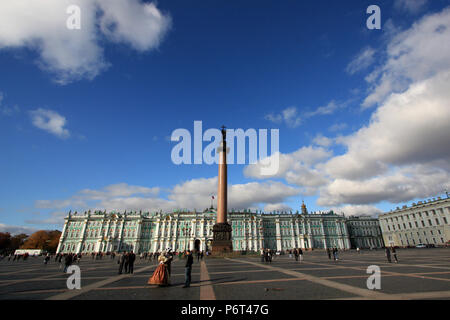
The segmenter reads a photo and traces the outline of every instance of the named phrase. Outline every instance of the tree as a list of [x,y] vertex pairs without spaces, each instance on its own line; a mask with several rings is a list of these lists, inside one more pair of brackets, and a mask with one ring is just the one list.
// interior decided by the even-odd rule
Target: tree
[[28,237],[30,237],[27,235],[22,233],[14,236],[11,239],[10,250],[13,251],[20,248]]
[[0,252],[7,251],[5,250],[9,249],[11,242],[11,237],[10,233],[6,232],[6,233],[1,232],[0,235]]
[[57,230],[51,231],[41,230],[32,234],[25,242],[20,248],[27,249],[41,249],[50,252],[55,252],[57,248],[61,234],[61,232]]

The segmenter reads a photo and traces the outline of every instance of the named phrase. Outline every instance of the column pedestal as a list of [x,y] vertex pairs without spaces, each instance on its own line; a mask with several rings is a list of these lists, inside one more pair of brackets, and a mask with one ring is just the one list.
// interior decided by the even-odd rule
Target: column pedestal
[[211,243],[212,249],[212,253],[231,253],[233,250],[231,236],[232,229],[230,225],[226,222],[224,223],[218,223],[213,226],[213,239]]

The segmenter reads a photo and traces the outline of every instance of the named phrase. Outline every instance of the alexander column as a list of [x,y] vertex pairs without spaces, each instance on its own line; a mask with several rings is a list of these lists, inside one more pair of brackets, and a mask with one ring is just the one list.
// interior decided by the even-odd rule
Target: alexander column
[[218,149],[219,155],[219,163],[218,186],[217,216],[216,224],[213,227],[213,232],[212,253],[232,252],[231,230],[231,225],[228,224],[227,219],[227,165],[226,158],[228,150],[226,144],[226,131],[224,125],[221,130],[222,134],[222,143]]

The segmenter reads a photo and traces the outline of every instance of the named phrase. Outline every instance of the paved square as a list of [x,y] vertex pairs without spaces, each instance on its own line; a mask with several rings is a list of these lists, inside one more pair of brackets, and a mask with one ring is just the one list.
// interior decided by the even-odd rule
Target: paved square
[[[64,274],[60,265],[52,260],[45,266],[41,257],[31,257],[26,261],[0,261],[0,300],[15,299],[103,299],[202,300],[268,300],[353,299],[450,299],[450,249],[398,249],[399,263],[387,263],[383,250],[371,251],[363,251],[360,255],[353,251],[341,252],[339,261],[329,260],[325,252],[317,250],[305,253],[303,262],[297,262],[287,255],[277,256],[271,264],[262,263],[257,256],[243,256],[231,259],[206,258],[202,261],[194,260],[192,275],[192,286],[186,289],[182,287],[184,283],[184,261],[175,257],[172,267],[171,287],[159,287],[147,285],[147,281],[157,266],[155,261],[136,259],[134,275],[125,274],[118,275],[117,259],[104,258],[100,260],[93,260],[89,257],[83,257],[79,264],[81,271],[81,290],[68,290],[66,286],[68,274]],[[369,265],[378,265],[381,270],[381,290],[367,290],[366,281],[370,275],[366,272]]]

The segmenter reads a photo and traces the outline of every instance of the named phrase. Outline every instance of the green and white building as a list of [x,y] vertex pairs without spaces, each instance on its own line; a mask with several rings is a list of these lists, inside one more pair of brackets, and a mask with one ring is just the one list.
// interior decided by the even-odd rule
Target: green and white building
[[[118,252],[132,250],[137,253],[148,252],[159,252],[169,247],[174,251],[182,251],[187,249],[208,250],[213,237],[212,230],[216,220],[216,209],[208,209],[203,212],[188,212],[176,211],[171,213],[127,212],[85,212],[84,214],[70,213],[66,218],[57,252],[66,253]],[[283,212],[265,213],[246,210],[237,212],[233,211],[228,213],[228,221],[232,227],[232,235],[233,247],[234,251],[258,251],[262,248],[268,248],[278,251],[282,251],[297,248],[323,248],[336,247],[340,249],[350,249],[350,242],[345,217],[332,212],[320,213],[309,213],[303,203],[301,212],[293,213]]]
[[347,218],[346,223],[349,234],[351,246],[352,249],[358,248],[362,249],[373,248],[383,248],[384,245],[381,228],[380,229],[379,219],[367,216],[353,216]]

